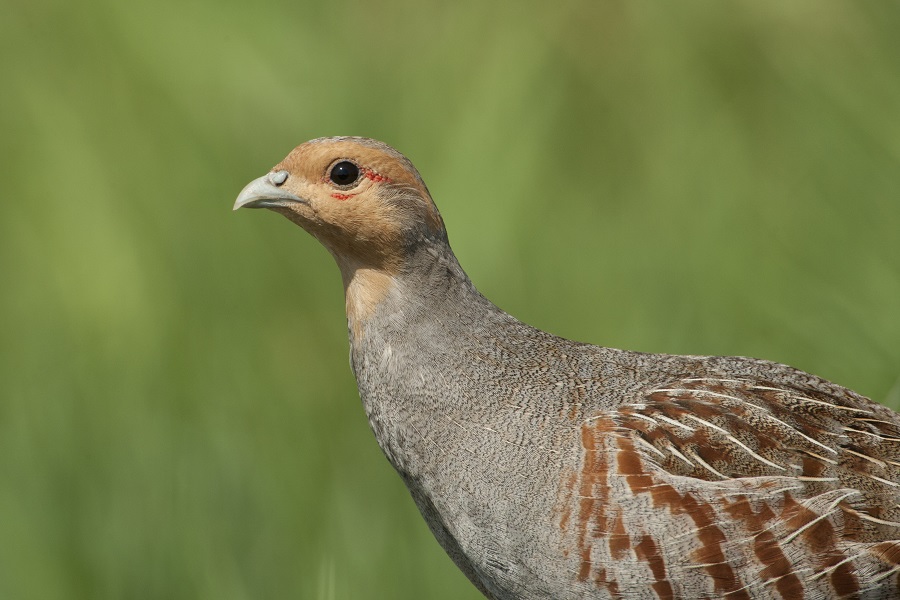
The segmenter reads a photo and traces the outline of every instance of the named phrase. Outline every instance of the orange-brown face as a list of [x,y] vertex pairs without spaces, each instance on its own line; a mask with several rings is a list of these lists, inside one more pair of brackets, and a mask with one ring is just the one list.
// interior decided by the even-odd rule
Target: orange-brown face
[[241,193],[234,207],[269,208],[286,216],[320,240],[335,256],[342,268],[348,264],[383,269],[398,268],[408,245],[420,236],[444,236],[443,223],[425,185],[411,163],[399,153],[383,143],[363,138],[321,138],[298,146],[266,175],[252,182]]

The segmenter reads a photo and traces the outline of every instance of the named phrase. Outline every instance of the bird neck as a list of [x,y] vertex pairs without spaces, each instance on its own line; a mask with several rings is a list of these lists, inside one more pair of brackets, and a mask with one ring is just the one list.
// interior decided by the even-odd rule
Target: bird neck
[[397,326],[403,328],[412,321],[416,321],[427,315],[438,316],[446,309],[448,303],[464,302],[472,297],[481,297],[470,281],[447,244],[422,243],[408,253],[400,264],[392,268],[379,267],[339,260],[345,289],[346,311],[351,344],[355,347],[365,339],[367,330],[373,327],[383,331],[385,327]]
[[[408,483],[433,472],[427,440],[439,434],[431,430],[438,423],[446,423],[442,416],[460,410],[460,400],[445,392],[445,377],[455,381],[453,374],[464,374],[472,359],[466,344],[484,345],[491,336],[492,326],[504,317],[474,287],[447,246],[422,247],[409,257],[399,272],[389,275],[357,269],[346,283],[351,366],[370,425],[387,457]],[[430,422],[419,422],[426,414]]]
[[342,272],[344,283],[346,312],[351,340],[361,338],[364,324],[368,322],[380,304],[384,302],[396,282],[396,273],[381,269],[359,266],[346,270],[342,268]]

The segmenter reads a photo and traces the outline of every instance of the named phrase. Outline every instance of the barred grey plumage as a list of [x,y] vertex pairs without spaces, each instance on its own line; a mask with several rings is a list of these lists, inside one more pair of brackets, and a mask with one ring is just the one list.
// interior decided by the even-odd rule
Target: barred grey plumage
[[491,599],[664,598],[895,598],[900,596],[900,415],[852,391],[784,365],[750,358],[643,354],[583,344],[556,337],[519,322],[484,298],[469,280],[451,251],[442,220],[419,173],[407,159],[384,143],[362,138],[321,138],[299,146],[271,172],[245,187],[234,207],[266,207],[283,214],[320,240],[336,259],[344,280],[353,369],[370,424],[386,455],[402,477],[439,542],[472,582]]

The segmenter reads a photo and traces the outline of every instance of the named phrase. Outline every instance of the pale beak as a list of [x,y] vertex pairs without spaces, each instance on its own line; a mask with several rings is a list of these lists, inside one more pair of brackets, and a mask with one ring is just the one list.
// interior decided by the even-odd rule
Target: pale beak
[[233,210],[245,207],[250,208],[266,208],[281,207],[293,203],[309,204],[307,201],[280,187],[288,178],[288,171],[275,171],[252,181],[244,187],[234,203]]

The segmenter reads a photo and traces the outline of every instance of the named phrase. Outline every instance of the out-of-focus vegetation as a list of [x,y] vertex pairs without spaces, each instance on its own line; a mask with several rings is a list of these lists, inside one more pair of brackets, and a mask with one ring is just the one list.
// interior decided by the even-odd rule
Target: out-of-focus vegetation
[[0,172],[3,193],[0,244],[0,598],[54,599],[478,598],[437,545],[368,430],[349,369],[340,277],[325,250],[274,213],[230,211],[237,192],[306,138],[340,134],[377,136],[414,160],[442,209],[457,255],[485,294],[521,319],[567,337],[652,352],[754,355],[792,363],[900,407],[900,6],[895,3],[814,1],[562,2],[213,2],[209,0],[138,2],[5,2],[0,27]]

